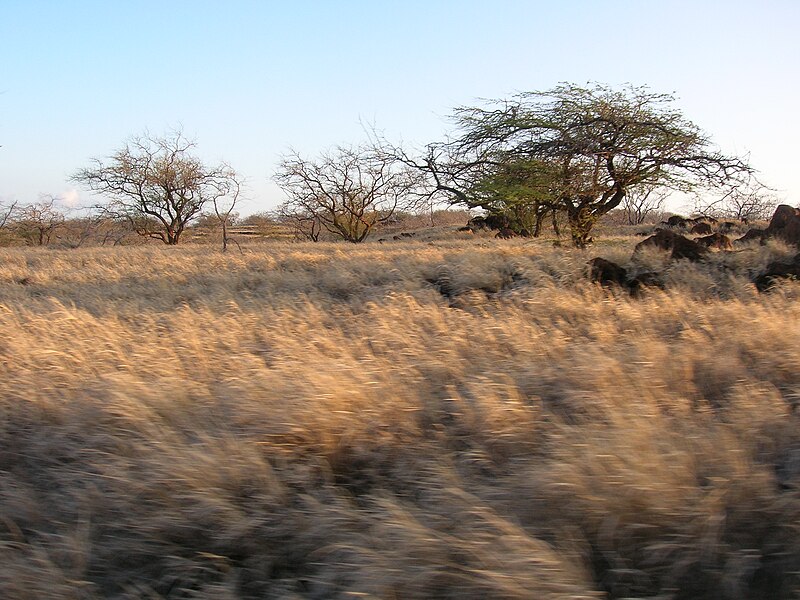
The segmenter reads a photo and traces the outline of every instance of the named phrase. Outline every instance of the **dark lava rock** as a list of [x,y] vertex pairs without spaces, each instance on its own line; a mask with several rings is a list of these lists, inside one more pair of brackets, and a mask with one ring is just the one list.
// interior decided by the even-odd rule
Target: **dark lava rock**
[[600,284],[605,287],[612,285],[617,285],[627,287],[627,273],[626,269],[612,262],[602,258],[598,257],[593,259],[589,262],[590,268],[590,280]]
[[505,239],[510,239],[518,235],[514,231],[508,228],[503,228],[496,234],[496,238]]
[[669,217],[665,223],[668,226],[674,228],[685,228],[687,224],[687,219],[681,216],[677,215],[672,215],[674,216]]
[[638,296],[647,288],[657,287],[663,289],[664,284],[659,274],[652,272],[642,273],[630,279],[626,269],[617,264],[602,258],[598,257],[590,260],[590,280],[604,287],[611,287],[618,286],[629,291],[632,296]]
[[733,249],[733,245],[729,237],[720,233],[713,233],[709,235],[695,239],[695,242],[711,249],[725,250],[725,251]]
[[755,278],[754,282],[758,290],[762,292],[769,290],[773,285],[777,279],[800,278],[800,254],[797,254],[790,263],[776,261],[769,264],[764,272]]
[[787,205],[780,205],[777,208],[767,228],[764,232],[764,237],[781,239],[790,244],[800,246],[800,210]]
[[700,235],[708,235],[712,233],[712,229],[711,225],[705,222],[700,222],[693,226],[690,231],[691,234]]
[[668,230],[661,230],[654,235],[637,244],[634,250],[634,254],[648,247],[653,247],[671,252],[671,258],[675,260],[684,259],[695,261],[701,260],[709,251],[706,247],[692,240]]
[[763,243],[765,234],[765,230],[756,228],[752,228],[743,236],[737,239],[733,242],[738,245],[747,243],[753,241],[758,241]]
[[655,288],[664,289],[664,283],[659,274],[655,272],[645,272],[637,275],[628,281],[628,285],[631,295],[635,297],[638,296],[648,288]]

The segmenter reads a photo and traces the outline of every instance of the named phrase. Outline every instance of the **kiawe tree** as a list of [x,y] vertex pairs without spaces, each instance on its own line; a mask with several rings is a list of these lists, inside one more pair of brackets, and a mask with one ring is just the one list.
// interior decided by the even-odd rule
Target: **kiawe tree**
[[210,203],[220,207],[224,199],[238,195],[239,185],[236,173],[229,165],[222,163],[210,168],[192,153],[196,143],[186,139],[179,130],[168,135],[159,137],[148,134],[133,137],[122,147],[105,160],[93,159],[91,166],[80,170],[73,175],[73,180],[85,185],[92,190],[108,196],[112,200],[100,208],[104,214],[127,221],[139,235],[162,240],[167,245],[177,245],[187,226],[200,215],[204,207]]
[[769,219],[774,212],[779,203],[774,191],[753,178],[752,178],[722,190],[722,195],[716,198],[698,197],[694,209],[701,214],[718,218],[736,219],[741,221]]
[[[588,87],[565,84],[548,91],[521,93],[508,100],[494,102],[484,107],[461,107],[453,114],[458,130],[451,141],[429,147],[423,159],[406,160],[428,175],[436,189],[449,194],[454,202],[491,210],[498,197],[486,196],[487,181],[500,191],[504,187],[515,191],[506,198],[523,198],[521,191],[527,184],[531,205],[556,207],[566,212],[573,243],[581,248],[589,242],[592,229],[599,218],[622,204],[627,193],[643,186],[687,190],[702,185],[723,185],[737,177],[751,173],[751,168],[739,158],[726,156],[711,147],[710,140],[673,106],[674,99],[671,95],[653,93],[643,87],[628,87],[618,90],[599,85]],[[519,171],[508,166],[521,165],[527,172],[527,183],[520,182]]]
[[9,222],[10,222],[18,207],[18,201],[13,201],[7,205],[0,205],[0,230],[4,229]]
[[557,230],[556,212],[560,209],[552,187],[552,172],[548,164],[534,160],[510,160],[505,163],[490,166],[472,185],[466,203],[471,208],[482,208],[492,217],[491,221],[522,235],[539,236],[544,218],[550,215]]
[[29,245],[43,246],[49,244],[54,233],[65,225],[65,215],[55,207],[56,197],[43,195],[38,202],[22,206],[18,210],[13,225],[14,232]]
[[650,185],[642,185],[629,188],[626,192],[623,202],[623,211],[629,225],[639,225],[645,223],[648,218],[658,214],[663,210],[664,204],[671,192],[665,188],[660,188]]
[[323,154],[315,160],[306,159],[294,152],[283,157],[274,179],[289,198],[278,210],[284,219],[295,222],[299,230],[316,242],[322,229],[335,236],[353,243],[364,242],[376,225],[389,221],[396,210],[406,208],[417,199],[412,192],[416,182],[415,174],[389,155],[369,146],[339,147]]

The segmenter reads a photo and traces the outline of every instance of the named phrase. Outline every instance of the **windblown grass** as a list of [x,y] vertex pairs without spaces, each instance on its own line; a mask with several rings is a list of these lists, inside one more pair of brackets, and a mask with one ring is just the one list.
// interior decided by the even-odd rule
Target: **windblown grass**
[[[666,264],[656,252],[631,260],[632,238],[584,252],[516,241],[477,240],[448,242],[346,245],[276,244],[224,255],[206,248],[0,251],[0,592],[3,598],[709,598],[796,598],[800,592],[800,431],[796,409],[800,396],[800,319],[797,284],[791,283],[759,296],[749,277],[789,249],[775,245],[712,258],[706,265]],[[596,287],[586,280],[586,262],[598,253],[636,271],[665,269],[666,291],[652,290],[639,299]]]

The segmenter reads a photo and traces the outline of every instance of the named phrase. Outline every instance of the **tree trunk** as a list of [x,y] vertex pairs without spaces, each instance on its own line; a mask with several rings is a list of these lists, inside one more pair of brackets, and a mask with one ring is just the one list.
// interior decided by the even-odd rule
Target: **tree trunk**
[[557,212],[557,208],[553,208],[551,213],[554,232],[557,238],[561,238],[560,227],[558,221]]
[[568,209],[568,219],[572,240],[574,245],[579,248],[585,248],[591,242],[590,233],[596,221],[596,217],[588,207],[579,205],[580,206]]
[[533,234],[532,234],[534,238],[538,238],[541,233],[541,228],[543,217],[544,216],[542,212],[537,211],[536,217]]

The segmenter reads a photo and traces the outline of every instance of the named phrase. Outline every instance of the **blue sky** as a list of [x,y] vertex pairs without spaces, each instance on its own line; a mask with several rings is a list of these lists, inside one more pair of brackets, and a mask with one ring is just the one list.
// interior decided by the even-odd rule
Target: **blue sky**
[[269,181],[280,155],[291,146],[309,157],[334,144],[357,142],[364,138],[362,122],[373,123],[391,139],[420,144],[441,139],[451,108],[522,91],[547,89],[560,82],[649,85],[653,91],[674,93],[684,114],[710,135],[723,151],[748,155],[766,183],[779,190],[778,197],[793,205],[800,203],[800,180],[793,150],[800,135],[796,105],[800,99],[800,3],[796,1],[534,1],[274,1],[80,1],[0,0],[0,201],[34,202],[40,194],[60,195],[68,203],[89,203],[90,195],[70,182],[69,175],[95,157],[107,156],[133,134],[149,131],[158,134],[179,126],[198,143],[198,153],[209,162],[228,161],[249,182],[244,214],[276,207],[282,193]]

